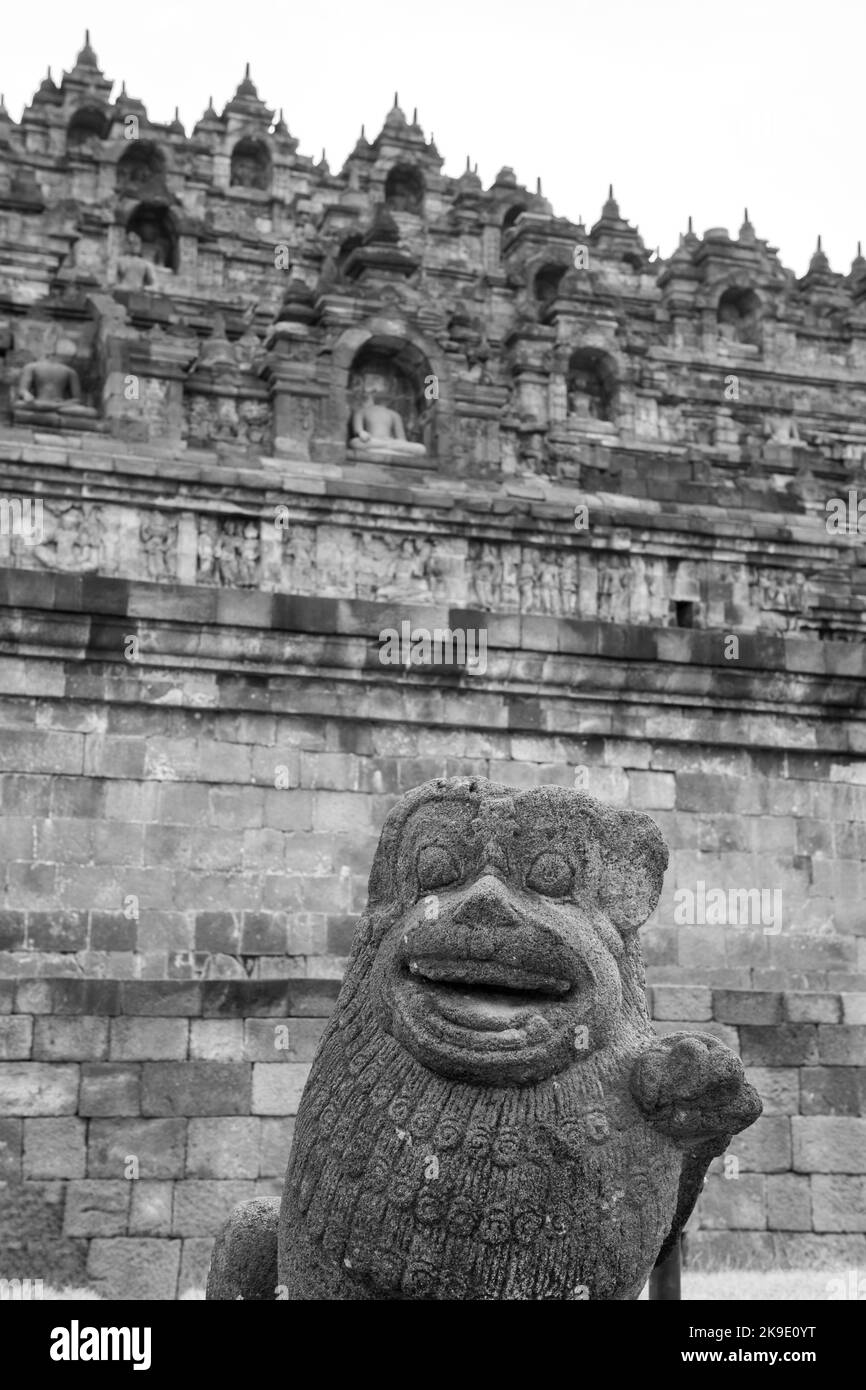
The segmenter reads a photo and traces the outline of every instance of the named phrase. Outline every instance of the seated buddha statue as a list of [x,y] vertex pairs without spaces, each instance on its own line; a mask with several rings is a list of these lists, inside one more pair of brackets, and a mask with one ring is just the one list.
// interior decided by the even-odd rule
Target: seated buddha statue
[[118,258],[116,280],[125,289],[139,291],[147,287],[156,287],[156,277],[151,262],[142,255],[142,239],[135,231],[129,231],[126,236],[125,252]]
[[351,420],[352,432],[351,444],[356,450],[367,450],[378,455],[409,456],[424,457],[427,450],[423,444],[407,441],[403,421],[398,412],[376,398],[384,395],[386,387],[383,379],[368,375],[364,381],[363,402],[353,411]]
[[62,412],[66,414],[93,415],[94,411],[82,402],[80,380],[74,369],[55,359],[46,358],[34,361],[24,368],[18,383],[15,404],[31,410]]

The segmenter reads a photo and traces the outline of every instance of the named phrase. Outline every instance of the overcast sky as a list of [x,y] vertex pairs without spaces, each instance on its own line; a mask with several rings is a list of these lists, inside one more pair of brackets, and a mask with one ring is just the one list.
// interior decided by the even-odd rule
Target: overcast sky
[[248,60],[262,99],[283,111],[302,152],[318,157],[324,146],[332,168],[338,170],[365,122],[369,139],[378,133],[396,90],[409,120],[416,105],[426,134],[434,133],[446,174],[458,176],[470,154],[486,187],[505,163],[532,189],[538,175],[557,215],[596,219],[611,181],[623,213],[664,256],[672,253],[691,213],[697,233],[721,225],[736,233],[747,205],[758,236],[779,247],[783,261],[802,276],[820,231],[833,269],[847,272],[859,238],[866,242],[862,77],[866,12],[861,0],[726,0],[717,6],[692,0],[523,0],[316,0],[312,3],[227,3],[223,0],[47,0],[11,5],[4,12],[0,84],[15,120],[51,64],[56,79],[73,64],[87,25],[103,72],[144,101],[153,120],[170,120],[176,104],[189,131],[212,95],[218,111],[232,95]]

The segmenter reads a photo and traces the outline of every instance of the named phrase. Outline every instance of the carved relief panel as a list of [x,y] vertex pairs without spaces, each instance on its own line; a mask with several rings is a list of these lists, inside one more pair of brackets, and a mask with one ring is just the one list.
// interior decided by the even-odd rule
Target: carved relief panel
[[295,523],[283,531],[268,515],[226,516],[148,507],[137,513],[117,504],[43,499],[40,525],[30,536],[0,536],[0,557],[21,567],[128,577],[159,583],[180,582],[419,605],[469,605],[491,612],[528,613],[621,623],[719,628],[732,623],[784,632],[810,630],[819,619],[829,636],[845,634],[864,625],[860,613],[843,608],[836,593],[821,594],[805,571],[789,567],[653,556],[634,553],[628,531],[613,533],[608,548],[477,539]]
[[192,446],[207,447],[219,442],[235,443],[242,446],[264,444],[269,438],[270,412],[268,402],[256,398],[230,394],[218,395],[187,390],[184,395],[184,436]]

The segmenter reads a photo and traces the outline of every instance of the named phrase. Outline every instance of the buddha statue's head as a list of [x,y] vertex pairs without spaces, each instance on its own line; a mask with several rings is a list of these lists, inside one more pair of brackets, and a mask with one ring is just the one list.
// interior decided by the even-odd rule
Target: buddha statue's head
[[362,380],[362,389],[365,400],[371,403],[385,403],[388,392],[387,383],[382,375],[378,373],[366,372]]

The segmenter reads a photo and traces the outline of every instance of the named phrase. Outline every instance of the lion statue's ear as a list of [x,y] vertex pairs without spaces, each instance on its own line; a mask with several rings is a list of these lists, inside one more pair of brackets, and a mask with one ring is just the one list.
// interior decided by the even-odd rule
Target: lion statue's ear
[[668,850],[658,827],[650,817],[639,812],[607,808],[603,824],[601,880],[598,900],[620,931],[636,929],[646,921],[658,903],[668,862]]

